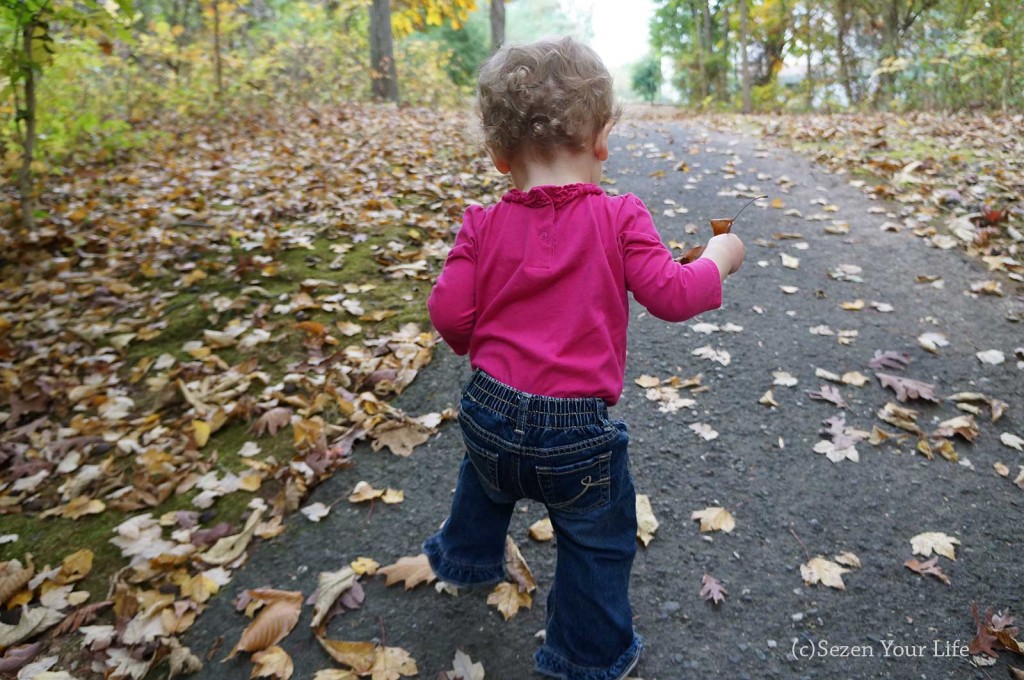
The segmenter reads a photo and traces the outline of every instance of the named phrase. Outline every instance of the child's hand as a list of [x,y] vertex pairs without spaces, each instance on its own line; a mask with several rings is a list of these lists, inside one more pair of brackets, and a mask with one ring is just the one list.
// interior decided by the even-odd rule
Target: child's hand
[[712,236],[705,247],[702,257],[710,259],[716,263],[723,281],[730,275],[739,269],[745,257],[745,248],[741,240],[737,235],[730,233]]

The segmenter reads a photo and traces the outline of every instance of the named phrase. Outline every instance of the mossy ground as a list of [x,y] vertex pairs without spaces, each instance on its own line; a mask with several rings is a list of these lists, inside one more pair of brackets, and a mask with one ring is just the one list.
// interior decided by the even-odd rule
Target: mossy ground
[[[246,276],[244,282],[232,278],[222,256],[217,258],[219,271],[169,299],[163,313],[168,325],[156,338],[126,347],[123,379],[141,359],[169,354],[182,361],[191,359],[181,348],[187,341],[202,340],[204,330],[222,328],[236,312],[217,313],[207,301],[218,294],[234,297],[247,285],[258,285],[273,297],[267,300],[288,299],[306,279],[317,279],[342,288],[347,284],[375,284],[375,288],[357,295],[366,311],[386,309],[396,313],[380,321],[357,321],[364,330],[351,338],[338,335],[341,345],[362,344],[364,339],[394,330],[411,321],[427,327],[425,302],[430,283],[416,279],[387,277],[376,257],[389,241],[403,240],[403,229],[396,224],[369,236],[345,254],[343,267],[334,271],[327,265],[336,257],[329,247],[338,241],[320,237],[313,242],[313,249],[287,249],[276,254],[278,272],[270,277]],[[126,513],[111,509],[74,520],[59,517],[39,518],[37,513],[0,516],[0,534],[18,534],[18,542],[0,545],[0,561],[32,555],[37,568],[59,565],[64,557],[86,547],[94,552],[93,570],[80,585],[90,592],[92,603],[106,598],[111,577],[126,564],[119,548],[110,543],[117,525],[134,515],[148,511],[157,517],[167,512],[190,508],[197,491],[184,494],[173,495],[157,507]],[[302,331],[291,327],[296,320],[275,315],[270,318],[284,333],[284,341],[258,348],[261,369],[277,380],[306,356]],[[233,422],[212,435],[202,452],[222,471],[240,472],[248,467],[237,454],[245,442],[254,438],[247,423]],[[208,523],[237,522],[256,493],[241,491],[218,498],[211,509],[215,515]],[[258,441],[263,453],[284,461],[289,456],[293,445],[291,432],[287,429]],[[141,414],[157,407],[161,394],[150,392],[144,381],[132,386],[132,396]],[[347,316],[316,311],[307,314],[306,320],[317,321],[330,328]],[[215,351],[229,366],[252,357],[231,348]],[[150,280],[148,286],[171,288],[175,279],[168,277]],[[234,248],[229,259],[238,261],[245,253]],[[270,493],[265,483],[262,493]]]

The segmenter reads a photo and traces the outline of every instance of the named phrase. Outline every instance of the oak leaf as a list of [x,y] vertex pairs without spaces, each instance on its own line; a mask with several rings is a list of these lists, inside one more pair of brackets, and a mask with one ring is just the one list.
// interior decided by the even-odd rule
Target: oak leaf
[[912,360],[911,356],[906,352],[884,351],[876,350],[873,358],[869,361],[868,366],[873,369],[885,368],[897,370],[905,370]]
[[699,594],[703,599],[711,601],[714,604],[720,604],[728,593],[721,582],[709,574],[705,573],[702,577],[702,586]]
[[924,562],[912,558],[904,562],[904,566],[921,575],[930,575],[948,585],[950,584],[950,580],[940,567],[935,566],[939,556],[935,556]]
[[260,437],[267,433],[271,436],[275,436],[280,429],[291,423],[292,409],[285,407],[275,407],[263,413],[253,426],[253,431],[256,436]]
[[934,402],[940,401],[934,394],[936,385],[885,373],[875,373],[882,386],[891,388],[895,393],[898,400],[904,402],[910,399],[922,399]]
[[404,582],[405,590],[409,590],[423,583],[432,583],[437,578],[430,566],[428,559],[424,553],[413,557],[402,557],[394,564],[379,568],[377,573],[384,575],[386,579],[386,586],[390,586],[398,582]]
[[811,399],[828,401],[839,407],[844,409],[848,406],[838,389],[835,386],[824,384],[818,391],[810,390],[805,391]]

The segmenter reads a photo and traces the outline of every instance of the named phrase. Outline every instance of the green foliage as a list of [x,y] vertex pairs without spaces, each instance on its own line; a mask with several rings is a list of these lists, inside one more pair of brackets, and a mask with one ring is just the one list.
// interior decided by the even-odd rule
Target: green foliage
[[661,60],[655,55],[649,55],[633,66],[631,73],[631,86],[634,91],[652,104],[659,93],[662,83]]
[[477,11],[469,15],[469,19],[461,29],[455,29],[447,24],[427,31],[418,37],[422,40],[429,40],[439,43],[451,52],[446,71],[451,80],[459,87],[470,89],[475,86],[478,67],[489,56],[489,19],[485,12]]

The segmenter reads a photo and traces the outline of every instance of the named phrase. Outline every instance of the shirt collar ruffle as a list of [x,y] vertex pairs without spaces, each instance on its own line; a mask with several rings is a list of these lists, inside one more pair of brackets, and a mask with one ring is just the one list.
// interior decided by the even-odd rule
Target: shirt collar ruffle
[[599,186],[589,183],[576,183],[565,185],[547,185],[534,187],[526,192],[514,188],[503,196],[502,200],[523,205],[533,208],[551,205],[557,208],[581,196],[593,194],[601,194],[605,193]]

